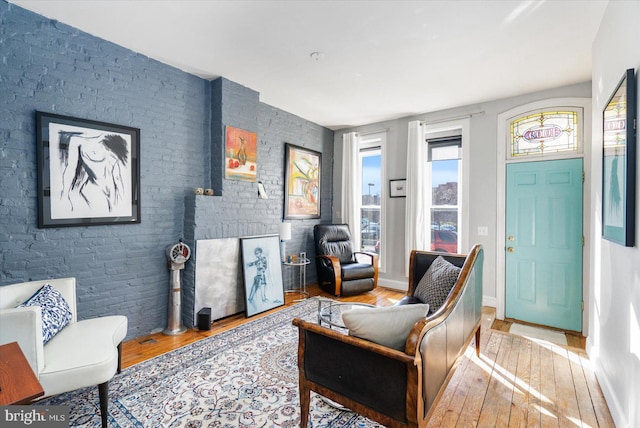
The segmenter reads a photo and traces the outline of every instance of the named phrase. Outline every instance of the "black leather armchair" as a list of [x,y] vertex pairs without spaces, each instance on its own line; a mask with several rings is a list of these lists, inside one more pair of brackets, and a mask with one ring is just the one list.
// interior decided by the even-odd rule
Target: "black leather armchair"
[[327,225],[319,224],[314,227],[314,238],[316,254],[316,261],[318,284],[324,290],[336,296],[344,296],[358,294],[372,290],[377,286],[378,270],[378,255],[373,253],[355,251],[348,224],[335,224]]

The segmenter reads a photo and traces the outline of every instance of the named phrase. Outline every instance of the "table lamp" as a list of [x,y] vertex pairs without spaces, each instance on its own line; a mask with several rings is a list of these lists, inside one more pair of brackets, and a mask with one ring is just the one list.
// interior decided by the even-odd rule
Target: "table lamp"
[[291,240],[291,223],[281,222],[279,226],[280,243],[281,261],[284,262],[286,257],[286,252],[285,241]]

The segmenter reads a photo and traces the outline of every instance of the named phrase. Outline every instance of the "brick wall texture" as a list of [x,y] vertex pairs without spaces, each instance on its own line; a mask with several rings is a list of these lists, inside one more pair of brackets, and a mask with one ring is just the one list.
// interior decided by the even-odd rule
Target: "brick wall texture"
[[[315,223],[331,221],[331,158],[334,132],[296,116],[259,102],[259,94],[226,79],[210,82],[0,0],[0,277],[0,285],[47,278],[74,276],[78,281],[79,319],[111,314],[123,314],[129,318],[128,339],[166,328],[169,274],[166,264],[165,249],[182,237],[194,249],[195,239],[216,238],[276,233],[283,214],[284,144],[288,142],[323,152],[322,219],[293,222],[293,240],[288,243],[288,250],[313,252],[312,228]],[[141,128],[141,224],[39,229],[36,225],[38,212],[35,111],[41,111]],[[227,124],[243,128],[253,126],[258,134],[258,179],[264,183],[270,199],[258,199],[256,183],[225,180],[222,165],[218,163],[223,137],[216,133]],[[219,197],[193,196],[193,187],[212,187]],[[315,280],[315,270],[311,264],[308,273],[310,283]],[[183,280],[188,289],[188,265]]]

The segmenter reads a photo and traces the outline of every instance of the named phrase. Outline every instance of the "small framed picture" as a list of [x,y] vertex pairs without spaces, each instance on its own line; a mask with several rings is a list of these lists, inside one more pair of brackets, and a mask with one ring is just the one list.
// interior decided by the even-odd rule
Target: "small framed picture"
[[392,198],[402,197],[406,197],[406,179],[396,179],[389,181],[390,191],[389,193]]
[[245,293],[246,313],[247,317],[284,305],[284,293],[279,238],[277,234],[261,236],[242,238],[241,243],[242,267]]
[[38,228],[140,223],[140,130],[136,128],[36,111],[38,179]]

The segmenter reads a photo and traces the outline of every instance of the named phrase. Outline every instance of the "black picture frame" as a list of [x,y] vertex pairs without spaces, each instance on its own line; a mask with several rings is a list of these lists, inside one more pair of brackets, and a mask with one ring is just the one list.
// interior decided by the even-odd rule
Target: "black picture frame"
[[636,183],[636,108],[637,104],[636,91],[637,84],[634,69],[627,69],[608,101],[603,112],[603,153],[602,176],[602,235],[604,239],[629,247],[633,247],[635,243]]
[[284,219],[319,219],[321,215],[321,187],[322,153],[309,149],[291,144],[285,142],[285,158]]
[[37,166],[38,174],[38,228],[51,228],[140,223],[140,130],[136,128],[38,111],[36,111]]
[[406,179],[394,179],[389,181],[389,198],[395,198],[406,197]]
[[240,242],[246,313],[247,318],[284,305],[284,288],[282,276],[282,267],[280,251],[280,244],[278,235],[262,235],[264,236],[243,237]]

